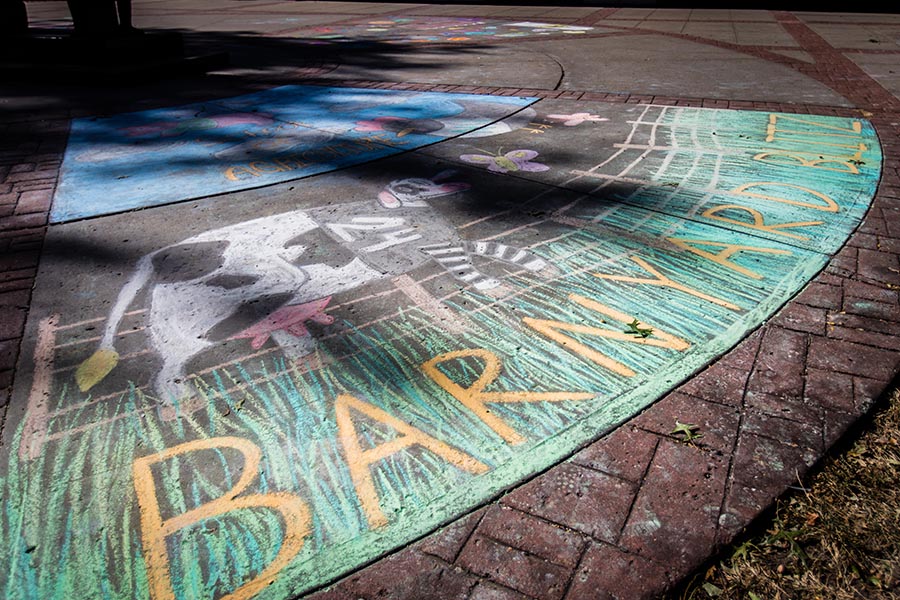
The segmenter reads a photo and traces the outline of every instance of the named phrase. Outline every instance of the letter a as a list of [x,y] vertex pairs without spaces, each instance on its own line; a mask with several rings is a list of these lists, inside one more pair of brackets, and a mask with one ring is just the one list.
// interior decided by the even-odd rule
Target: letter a
[[[741,252],[753,252],[780,255],[791,255],[789,250],[751,246],[706,240],[675,238],[665,238],[670,242],[681,248],[753,279],[762,279],[763,276],[750,269],[729,260],[732,255]],[[714,253],[701,247],[702,246],[721,248],[720,252]]]
[[[342,394],[336,399],[335,406],[339,437],[344,448],[350,473],[360,501],[368,520],[369,526],[373,529],[387,524],[388,520],[381,510],[378,495],[370,471],[370,465],[411,446],[420,445],[457,467],[474,474],[484,473],[488,470],[487,466],[474,458],[428,435],[416,428],[390,415],[379,408],[347,394]],[[364,450],[360,445],[356,427],[350,414],[351,408],[375,421],[385,424],[397,432],[399,436],[382,444]]]
[[226,178],[232,181],[238,181],[242,180],[240,174],[250,175],[252,177],[258,177],[260,174],[255,169],[237,166],[238,167],[230,167],[225,170],[224,174]]
[[[150,597],[154,600],[175,600],[176,596],[170,576],[166,539],[179,530],[207,519],[217,517],[239,509],[264,508],[274,510],[282,516],[285,529],[282,544],[274,560],[258,576],[219,600],[245,600],[254,596],[271,583],[277,574],[301,549],[310,529],[310,515],[305,503],[297,496],[286,493],[250,494],[237,498],[257,476],[261,453],[258,447],[245,439],[234,437],[220,437],[185,443],[165,450],[157,454],[135,459],[133,463],[134,484],[140,513],[142,543],[147,572]],[[192,451],[227,448],[236,450],[244,456],[244,466],[238,481],[228,492],[211,501],[168,519],[162,519],[152,469],[153,465]]]

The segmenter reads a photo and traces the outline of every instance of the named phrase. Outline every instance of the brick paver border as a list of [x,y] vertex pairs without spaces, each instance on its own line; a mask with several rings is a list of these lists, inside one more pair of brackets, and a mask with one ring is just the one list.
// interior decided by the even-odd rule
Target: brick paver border
[[[577,100],[765,110],[845,116],[864,115],[874,123],[884,151],[883,177],[864,222],[826,268],[796,298],[730,352],[633,419],[563,462],[431,535],[344,578],[334,586],[313,596],[316,600],[456,598],[474,600],[617,598],[654,597],[676,584],[732,539],[810,468],[871,407],[900,371],[900,162],[900,102],[794,15],[777,11],[776,18],[817,61],[813,64],[791,61],[790,65],[830,86],[858,106],[854,109],[788,104],[571,91],[355,81],[340,84],[372,88],[535,96]],[[5,411],[68,128],[68,111],[0,121],[0,388],[0,409]],[[697,424],[704,435],[696,444],[684,444],[670,434],[676,419]],[[335,85],[314,68],[302,83]],[[602,10],[582,18],[583,23],[598,24],[615,10]],[[750,48],[749,52],[767,57],[769,53]]]

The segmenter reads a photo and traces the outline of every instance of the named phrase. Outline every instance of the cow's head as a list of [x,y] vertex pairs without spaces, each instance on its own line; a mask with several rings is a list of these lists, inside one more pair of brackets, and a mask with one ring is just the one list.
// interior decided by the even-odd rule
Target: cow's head
[[428,199],[456,193],[468,189],[470,184],[459,182],[440,183],[444,180],[454,175],[455,171],[443,171],[431,179],[417,178],[409,178],[393,181],[384,188],[378,196],[380,202],[385,208],[412,207],[426,207]]

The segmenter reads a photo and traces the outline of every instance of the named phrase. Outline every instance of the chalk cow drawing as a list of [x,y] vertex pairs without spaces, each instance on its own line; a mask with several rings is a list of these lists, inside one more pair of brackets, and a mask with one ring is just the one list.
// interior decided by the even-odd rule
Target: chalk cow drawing
[[[165,404],[193,395],[184,371],[189,359],[224,340],[247,338],[253,348],[259,348],[271,338],[288,358],[297,359],[309,354],[316,345],[304,323],[331,324],[334,318],[324,312],[332,296],[377,280],[404,274],[432,260],[463,284],[487,293],[503,289],[500,281],[484,274],[473,264],[473,256],[490,257],[533,272],[552,271],[546,261],[527,250],[492,241],[464,241],[427,201],[466,190],[468,184],[445,181],[453,172],[444,172],[430,179],[409,178],[392,181],[372,200],[288,212],[211,230],[145,255],[121,290],[107,320],[99,347],[76,371],[76,381],[83,392],[93,387],[115,367],[119,357],[113,346],[122,317],[142,289],[151,285],[147,327],[152,345],[164,362],[153,383],[158,399]],[[333,267],[328,260],[310,262],[323,255],[344,257],[344,263]],[[329,247],[325,253],[318,246],[322,243]]]

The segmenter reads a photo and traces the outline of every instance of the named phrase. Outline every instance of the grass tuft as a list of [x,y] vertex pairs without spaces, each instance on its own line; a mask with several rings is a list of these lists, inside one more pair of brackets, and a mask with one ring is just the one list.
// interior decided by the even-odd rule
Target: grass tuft
[[886,600],[900,598],[900,434],[900,389],[894,389],[887,406],[875,415],[872,425],[842,454],[826,458],[821,470],[811,477],[801,492],[777,502],[775,514],[763,531],[734,545],[722,560],[695,576],[682,591],[670,596],[684,600],[698,600],[712,597],[710,591],[720,600],[754,598],[776,600],[830,600],[859,599]]

